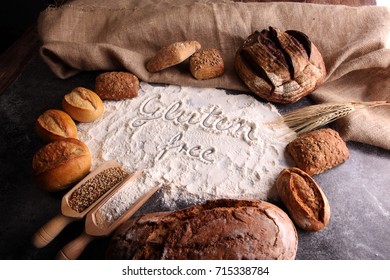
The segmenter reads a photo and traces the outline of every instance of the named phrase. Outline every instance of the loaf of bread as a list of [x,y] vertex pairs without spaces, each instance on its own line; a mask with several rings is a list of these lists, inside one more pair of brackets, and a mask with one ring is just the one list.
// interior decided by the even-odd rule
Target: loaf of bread
[[235,259],[295,259],[298,239],[296,230],[292,222],[285,212],[271,203],[259,201],[220,199],[211,201],[182,210],[171,212],[152,213],[133,218],[123,224],[117,230],[112,237],[107,250],[107,259]]
[[66,138],[77,138],[77,128],[75,123],[71,117],[66,113],[60,110],[51,109],[46,111],[38,117],[35,126],[35,130],[38,136],[44,141],[49,142]]
[[176,42],[162,48],[148,61],[146,65],[146,69],[150,72],[157,72],[182,62],[188,58],[197,51],[201,48],[201,44],[196,41],[183,41],[179,42]]
[[133,98],[138,96],[139,86],[139,80],[136,76],[131,73],[127,72],[107,72],[99,74],[96,78],[95,85],[95,92],[99,95],[101,99],[106,100],[119,100]]
[[291,218],[297,226],[304,230],[311,231],[319,231],[326,227],[330,218],[330,209],[328,201],[324,193],[312,177],[298,168],[290,168],[288,169],[284,169],[279,175],[276,181],[276,188],[284,205],[285,205]]
[[50,192],[54,192],[62,190],[74,183],[80,180],[89,173],[91,165],[91,155],[87,146],[81,140],[70,138],[65,139],[52,142],[39,149],[33,157],[32,166],[34,178],[38,186],[44,190]]
[[207,49],[201,50],[195,53],[190,57],[189,62],[190,72],[196,79],[201,80],[216,78],[224,73],[224,62],[222,57],[220,53],[217,49],[211,49]]
[[295,30],[291,30],[283,31],[276,28],[269,27],[260,31],[256,31],[246,38],[243,44],[236,53],[235,58],[234,65],[236,72],[245,85],[254,93],[260,97],[272,102],[283,103],[293,103],[312,92],[317,88],[325,81],[326,73],[325,64],[321,54],[315,45],[305,33]]
[[317,130],[301,135],[287,145],[287,150],[298,167],[309,175],[318,174],[326,170],[341,164],[349,158],[349,151],[346,144],[340,136],[337,131],[329,128],[325,128]]
[[62,101],[62,106],[65,111],[75,120],[82,122],[92,122],[99,118],[103,114],[104,110],[104,105],[100,97],[94,92],[88,89],[81,87],[77,87],[69,93],[65,95]]

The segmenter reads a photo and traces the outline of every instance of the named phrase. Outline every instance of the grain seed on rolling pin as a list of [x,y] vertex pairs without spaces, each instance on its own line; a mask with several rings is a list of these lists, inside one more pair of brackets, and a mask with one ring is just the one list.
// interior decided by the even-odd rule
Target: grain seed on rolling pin
[[76,190],[72,194],[69,198],[68,204],[71,208],[79,213],[83,212],[86,209],[91,205],[109,190],[119,183],[129,174],[120,167],[111,167],[99,173],[95,176],[87,181]]

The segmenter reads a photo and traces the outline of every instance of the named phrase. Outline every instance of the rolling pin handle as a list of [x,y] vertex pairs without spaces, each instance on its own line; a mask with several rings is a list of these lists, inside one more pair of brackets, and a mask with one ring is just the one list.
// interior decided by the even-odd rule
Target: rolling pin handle
[[40,228],[34,235],[32,239],[32,244],[37,248],[42,248],[49,244],[69,223],[73,221],[73,218],[68,217],[61,214],[59,214],[53,218]]
[[69,243],[57,254],[56,259],[59,260],[74,260],[78,258],[86,247],[94,238],[94,237],[89,235],[84,231],[81,235]]

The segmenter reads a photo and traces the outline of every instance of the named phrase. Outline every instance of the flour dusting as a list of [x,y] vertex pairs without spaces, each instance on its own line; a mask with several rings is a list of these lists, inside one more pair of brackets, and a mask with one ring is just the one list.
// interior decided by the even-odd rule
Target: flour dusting
[[122,190],[104,205],[100,210],[97,217],[103,225],[107,226],[119,217],[140,196],[157,184],[164,183],[163,202],[168,208],[175,209],[177,203],[191,203],[220,198],[257,199],[268,200],[276,197],[276,192],[273,186],[276,178],[281,170],[287,165],[284,159],[284,151],[288,140],[280,136],[286,128],[274,127],[264,124],[280,116],[276,108],[271,103],[263,103],[248,95],[242,94],[227,94],[225,90],[170,86],[157,86],[141,82],[139,97],[121,101],[104,101],[105,111],[100,119],[92,123],[79,124],[79,139],[87,144],[91,151],[94,169],[106,160],[116,160],[129,172],[144,169],[144,176],[135,183]]

